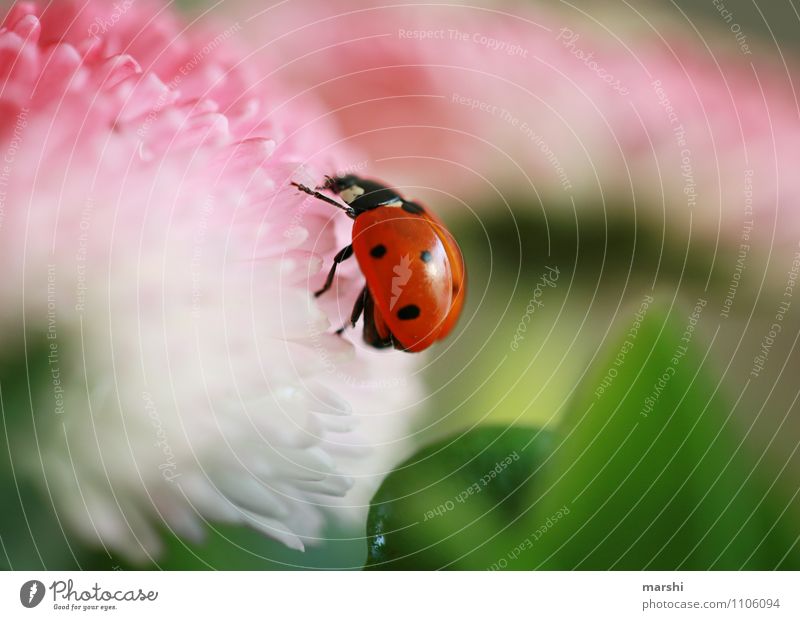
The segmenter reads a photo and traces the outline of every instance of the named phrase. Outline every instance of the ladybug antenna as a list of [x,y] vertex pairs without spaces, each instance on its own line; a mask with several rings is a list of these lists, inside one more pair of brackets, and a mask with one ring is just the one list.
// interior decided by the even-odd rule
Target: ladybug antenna
[[319,192],[304,185],[292,181],[291,184],[301,191],[342,210],[346,212],[349,217],[354,218],[356,217],[356,212],[352,207],[344,205],[329,197]]

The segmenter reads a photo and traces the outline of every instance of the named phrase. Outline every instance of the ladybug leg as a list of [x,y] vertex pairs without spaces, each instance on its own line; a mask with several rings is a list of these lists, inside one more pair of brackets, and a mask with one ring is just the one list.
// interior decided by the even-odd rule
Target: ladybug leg
[[304,185],[293,182],[291,184],[301,191],[338,208],[345,211],[350,218],[355,218],[356,214],[353,208],[344,205],[321,193]]
[[328,274],[325,282],[322,288],[315,292],[313,296],[318,297],[327,291],[331,288],[338,264],[351,257],[353,253],[352,245],[346,246],[335,255],[333,264]]
[[393,346],[393,337],[390,333],[388,338],[384,337],[378,327],[376,320],[376,310],[374,304],[374,300],[367,289],[364,298],[364,319],[363,338],[366,343],[375,348],[381,349]]
[[[349,325],[354,328],[363,312],[368,292],[366,287],[364,287],[356,299],[352,310]],[[347,324],[335,331],[336,335],[341,335],[347,327]]]

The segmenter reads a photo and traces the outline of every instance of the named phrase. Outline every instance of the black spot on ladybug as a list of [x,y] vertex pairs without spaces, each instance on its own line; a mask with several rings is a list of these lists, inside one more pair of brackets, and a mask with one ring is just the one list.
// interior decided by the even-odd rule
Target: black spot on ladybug
[[420,214],[424,213],[424,209],[419,205],[413,202],[403,201],[402,205],[402,209],[406,211],[413,214]]
[[432,260],[432,256],[430,252],[426,250],[425,250],[421,252],[420,257],[423,262],[427,263],[431,261]]
[[409,304],[399,309],[397,313],[398,318],[402,320],[410,320],[418,318],[420,314],[420,310],[418,306],[413,304]]
[[385,255],[387,251],[386,247],[383,244],[379,244],[375,246],[370,250],[370,255],[375,258],[380,258]]

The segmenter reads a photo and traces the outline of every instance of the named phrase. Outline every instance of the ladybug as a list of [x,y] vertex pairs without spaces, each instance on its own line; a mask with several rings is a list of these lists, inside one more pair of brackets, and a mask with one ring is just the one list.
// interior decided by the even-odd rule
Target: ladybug
[[[326,178],[325,184],[315,189],[292,182],[299,190],[343,210],[353,219],[352,242],[336,254],[323,287],[314,293],[317,298],[331,288],[337,266],[354,254],[367,283],[353,306],[349,323],[353,328],[360,317],[364,315],[363,339],[374,348],[392,347],[409,352],[423,351],[449,334],[458,320],[465,298],[465,266],[459,246],[440,220],[418,203],[405,200],[398,191],[373,180],[348,175]],[[318,190],[327,190],[341,198],[342,204]],[[340,335],[346,326],[336,331]]]

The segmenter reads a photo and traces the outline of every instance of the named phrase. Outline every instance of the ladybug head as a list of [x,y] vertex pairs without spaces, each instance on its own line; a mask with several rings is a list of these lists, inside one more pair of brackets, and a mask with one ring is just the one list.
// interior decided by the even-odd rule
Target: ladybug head
[[353,175],[344,175],[346,176],[326,177],[325,188],[340,196],[342,200],[352,208],[356,215],[383,206],[403,202],[402,198],[397,191],[377,181],[366,179]]
[[361,183],[361,179],[354,175],[346,175],[344,176],[326,176],[324,187],[338,194],[342,191],[358,185]]
[[345,175],[347,176],[326,177],[325,188],[339,195],[349,206],[360,196],[364,194],[363,182],[359,177],[352,175]]

